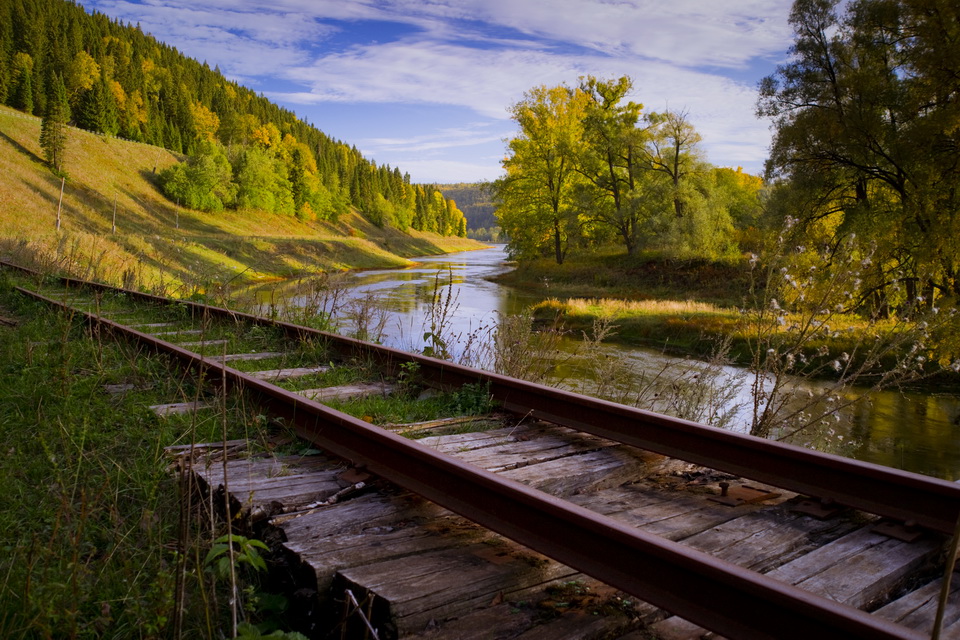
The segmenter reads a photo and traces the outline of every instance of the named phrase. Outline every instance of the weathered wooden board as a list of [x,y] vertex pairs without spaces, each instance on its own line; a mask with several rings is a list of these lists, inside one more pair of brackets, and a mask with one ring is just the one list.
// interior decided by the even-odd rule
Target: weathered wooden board
[[162,328],[178,326],[179,322],[158,322],[156,323],[148,323],[134,324],[128,325],[129,327],[140,330],[147,329]]
[[281,352],[257,352],[252,353],[244,353],[210,356],[210,359],[224,362],[239,361],[252,361],[268,359],[280,358],[284,356],[285,354]]
[[864,527],[777,568],[767,574],[774,578],[858,608],[866,608],[877,600],[884,597],[911,572],[933,558],[942,549],[942,541],[931,536],[909,543],[882,536],[872,531],[870,527]]
[[465,614],[479,607],[488,605],[498,598],[510,598],[512,594],[526,591],[555,580],[578,575],[575,571],[503,539],[501,546],[492,546],[484,543],[443,550],[356,567],[338,572],[332,587],[335,593],[350,588],[361,600],[368,594],[374,595],[375,626],[395,628],[400,637],[424,630],[431,621],[440,621]]
[[207,459],[193,465],[193,471],[201,480],[209,491],[221,496],[225,490],[229,491],[231,502],[231,511],[246,516],[252,514],[271,514],[293,509],[329,498],[350,484],[339,478],[344,464],[322,455],[310,456],[290,456],[280,459],[271,456],[233,459]]
[[447,435],[422,437],[416,440],[423,445],[443,453],[465,452],[474,449],[480,449],[516,441],[522,438],[522,434],[527,432],[532,428],[526,424],[515,427]]
[[622,484],[640,479],[649,473],[647,466],[648,459],[644,454],[624,447],[619,447],[594,451],[503,471],[501,475],[519,481],[556,496],[570,496],[580,492],[616,487]]
[[[525,594],[523,601],[513,598],[500,603],[496,597],[493,603],[454,619],[429,623],[426,629],[408,637],[419,639],[489,640],[498,638],[520,640],[594,640],[618,638],[624,639],[622,635],[637,627],[629,605],[601,584],[597,594],[582,598],[567,599],[563,602],[558,601],[559,596],[548,588]],[[581,575],[576,582],[591,587],[599,583]],[[639,637],[634,640],[650,640],[649,636]]]
[[631,484],[612,491],[604,491],[597,495],[572,496],[568,498],[575,503],[646,531],[673,540],[680,540],[762,507],[755,505],[732,507],[717,504],[708,500],[709,493],[688,493],[668,490],[662,487],[642,484]]
[[190,348],[226,345],[230,341],[227,339],[214,339],[212,340],[189,341],[185,342],[177,342],[178,346],[186,348]]
[[203,475],[211,484],[223,482],[224,473],[227,474],[231,483],[238,480],[283,477],[314,471],[323,471],[335,465],[344,466],[334,459],[321,454],[320,455],[275,457],[270,455],[241,457],[227,460],[199,461],[193,465],[194,471]]
[[396,391],[396,385],[380,382],[372,382],[303,390],[296,393],[319,402],[335,400],[344,400],[374,396],[388,396]]
[[[942,579],[937,579],[913,591],[875,611],[874,615],[929,635],[932,631],[938,607],[942,583]],[[960,576],[954,575],[950,587],[950,592],[944,612],[943,625],[942,629],[946,630],[960,621]],[[955,631],[960,632],[960,625],[956,625]],[[942,635],[944,639],[950,636]]]
[[280,530],[287,541],[295,541],[299,544],[307,544],[328,536],[348,534],[377,527],[390,527],[399,522],[411,522],[422,523],[447,512],[439,507],[410,494],[386,495],[379,493],[368,493],[337,504],[295,514],[274,518],[273,523]]
[[840,538],[858,527],[848,519],[821,520],[792,512],[782,506],[778,508],[758,510],[746,515],[719,524],[683,540],[685,544],[737,565],[762,573],[793,560],[830,540]]
[[211,402],[197,401],[195,402],[190,402],[174,403],[155,405],[150,406],[149,409],[159,416],[162,417],[192,413],[204,409],[212,408],[215,405]]
[[341,532],[331,535],[309,538],[297,537],[288,539],[283,545],[301,561],[314,569],[319,598],[324,601],[331,597],[330,589],[337,571],[378,562],[417,555],[441,549],[456,548],[480,539],[490,537],[489,533],[476,526],[453,527],[445,529],[438,525],[445,519],[442,517],[424,524],[417,519],[396,518],[387,524],[382,517],[375,526],[364,527],[354,532]]
[[312,367],[285,368],[247,373],[252,377],[266,381],[275,381],[324,373],[330,370],[330,366],[316,366]]
[[201,329],[183,329],[181,330],[174,330],[168,331],[154,332],[153,335],[159,337],[175,336],[184,335],[200,335],[205,331]]
[[567,442],[554,438],[543,438],[529,441],[514,441],[466,451],[451,451],[449,454],[478,467],[497,473],[526,466],[535,465],[608,447],[615,446],[615,443],[603,443],[585,440]]
[[[719,558],[762,573],[799,557],[829,540],[839,538],[860,527],[847,519],[820,520],[789,511],[789,504],[782,504],[771,508],[750,509],[748,513],[713,526],[680,541],[685,544]],[[693,623],[674,615],[651,625],[659,640],[700,640],[708,631]],[[732,513],[743,514],[747,506],[729,508]]]
[[583,434],[564,428],[540,422],[526,422],[520,425],[487,431],[428,437],[417,439],[420,443],[443,453],[459,456],[473,450],[497,447],[514,443],[531,442],[533,447],[548,448],[570,444],[577,439],[583,442],[610,442],[588,434]]

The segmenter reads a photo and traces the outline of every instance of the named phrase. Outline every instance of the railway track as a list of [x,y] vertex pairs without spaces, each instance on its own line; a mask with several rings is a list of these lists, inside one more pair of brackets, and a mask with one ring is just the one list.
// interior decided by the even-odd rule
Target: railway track
[[[342,473],[344,459],[357,474],[383,479],[573,571],[580,572],[675,616],[653,625],[665,637],[699,637],[707,631],[729,638],[929,638],[938,608],[944,612],[944,637],[960,637],[960,607],[936,607],[940,593],[936,576],[944,573],[942,553],[960,518],[960,485],[716,429],[344,337],[206,305],[163,298],[66,278],[18,291],[80,317],[100,331],[135,341],[156,352],[167,354],[211,384],[231,393],[244,393],[330,457],[331,463],[314,464],[310,474]],[[577,496],[548,494],[460,453],[483,450],[483,444],[424,445],[323,404],[324,391],[279,384],[284,370],[301,369],[320,376],[330,362],[372,362],[381,377],[363,388],[385,392],[384,383],[415,371],[421,384],[444,391],[479,384],[517,422],[550,423],[550,437],[588,444],[567,446],[591,451],[649,452],[780,490],[752,492],[732,482],[719,489],[733,505],[759,501],[744,514],[698,504],[684,512],[702,525],[665,533],[643,521],[644,509],[619,509],[613,504],[670,503],[670,493],[643,483],[643,474],[620,478],[631,488],[604,486],[605,491],[621,491],[616,500],[605,494],[592,503]],[[856,597],[838,595],[848,575],[824,578],[831,564],[844,565],[839,573],[881,570],[864,564],[869,555],[905,560]],[[771,536],[741,535],[734,544],[723,534],[766,518],[795,527],[772,552]],[[870,530],[828,526],[835,534],[827,535],[812,516],[786,514],[799,507],[825,518],[841,508],[856,509],[856,523],[868,522]],[[322,344],[324,361],[309,361],[309,350],[292,361],[283,357],[301,343]],[[217,472],[198,470],[212,490],[228,478],[225,465]],[[304,523],[272,514],[289,547],[292,528]],[[251,514],[278,501],[254,497],[244,500]],[[920,541],[886,543],[876,526],[891,534]],[[258,367],[270,357],[283,366],[263,371]],[[387,620],[391,634],[403,636],[404,630]],[[258,353],[234,352],[253,343]],[[145,322],[143,308],[151,309],[154,320]],[[517,441],[513,432],[495,442]],[[679,493],[676,504],[690,499]]]

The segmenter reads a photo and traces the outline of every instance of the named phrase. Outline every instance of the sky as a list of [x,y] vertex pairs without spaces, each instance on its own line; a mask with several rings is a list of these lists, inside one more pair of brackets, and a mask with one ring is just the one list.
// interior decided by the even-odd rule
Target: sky
[[755,117],[757,82],[785,61],[792,38],[787,20],[792,0],[204,0],[80,0],[84,7],[136,25],[164,42],[289,109],[330,136],[355,146],[368,158],[409,173],[415,183],[444,183],[492,180],[500,176],[507,140],[518,132],[508,110],[535,86],[576,85],[582,75],[604,78],[632,77],[634,88],[630,99],[643,104],[645,111],[684,111],[703,139],[702,150],[710,163],[760,174],[770,141],[769,122]]

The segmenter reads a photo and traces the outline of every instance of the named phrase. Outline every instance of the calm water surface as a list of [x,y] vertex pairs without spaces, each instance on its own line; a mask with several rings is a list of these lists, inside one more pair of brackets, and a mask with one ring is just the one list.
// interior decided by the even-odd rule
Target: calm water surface
[[[507,257],[502,246],[489,249],[438,256],[418,258],[416,267],[356,272],[349,275],[351,287],[348,296],[353,299],[375,298],[386,314],[382,343],[404,349],[420,350],[425,346],[424,335],[431,327],[430,310],[436,295],[449,300],[444,335],[460,339],[448,341],[455,358],[471,336],[489,335],[501,314],[514,314],[550,295],[548,290],[543,294],[524,293],[489,281],[489,277],[508,271]],[[952,480],[960,479],[960,397],[947,394],[882,392],[872,396],[871,401],[845,411],[828,441],[818,440],[816,446],[862,460]],[[636,376],[658,371],[674,358],[652,350],[605,345],[590,354],[594,359],[614,355],[625,360]],[[748,425],[746,416],[741,411],[728,427],[743,431]],[[576,365],[567,363],[563,374],[576,388]],[[746,403],[745,391],[729,401]],[[735,377],[739,371],[731,369],[726,373]],[[350,334],[350,326],[345,326],[342,332]],[[576,345],[568,344],[571,352]]]

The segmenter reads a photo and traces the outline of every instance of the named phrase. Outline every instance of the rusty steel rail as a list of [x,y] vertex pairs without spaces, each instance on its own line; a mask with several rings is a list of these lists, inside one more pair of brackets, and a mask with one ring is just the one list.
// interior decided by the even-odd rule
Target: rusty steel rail
[[211,380],[219,380],[225,389],[252,393],[271,414],[284,418],[294,425],[299,436],[332,453],[475,522],[639,598],[725,636],[746,639],[821,639],[920,640],[923,634],[705,554],[694,549],[646,533],[537,490],[473,466],[244,373],[163,340],[18,287],[23,294],[72,311],[105,330],[134,339],[151,350],[172,356]]
[[[369,343],[305,327],[189,301],[174,301],[191,309],[194,314],[209,314],[275,326],[291,337],[322,339],[342,356],[372,359],[395,374],[403,363],[416,363],[425,382],[440,388],[456,388],[468,383],[488,383],[491,395],[507,410],[521,416],[530,416],[668,456],[820,499],[831,504],[846,506],[951,535],[960,520],[960,484],[708,426],[455,364],[450,362]],[[66,278],[61,280],[69,286],[94,288],[104,291],[120,291],[131,297],[160,304],[170,304],[167,298]]]

